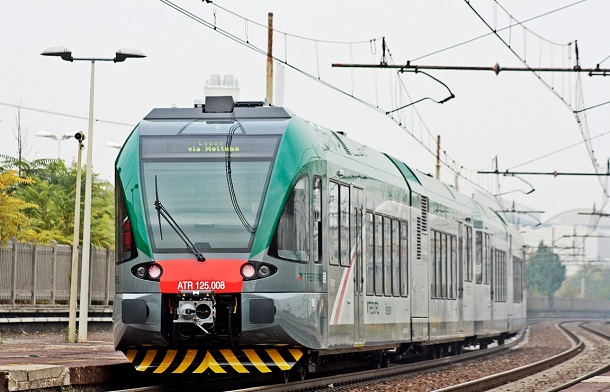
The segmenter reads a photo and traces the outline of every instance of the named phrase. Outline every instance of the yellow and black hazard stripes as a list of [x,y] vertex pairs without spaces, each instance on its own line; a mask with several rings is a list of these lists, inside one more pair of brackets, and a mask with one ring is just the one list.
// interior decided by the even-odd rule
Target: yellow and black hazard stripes
[[142,347],[125,350],[124,352],[127,358],[138,371],[157,373],[239,373],[243,374],[252,373],[268,373],[279,370],[290,370],[302,358],[303,353],[300,349],[292,348],[263,348],[206,350],[202,349],[177,349]]

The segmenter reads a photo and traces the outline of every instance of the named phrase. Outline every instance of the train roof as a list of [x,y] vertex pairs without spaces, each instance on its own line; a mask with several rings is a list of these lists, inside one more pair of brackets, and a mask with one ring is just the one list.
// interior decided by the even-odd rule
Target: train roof
[[[271,106],[261,101],[255,101],[235,102],[232,97],[220,96],[216,97],[206,97],[204,104],[196,104],[191,108],[155,108],[142,119],[147,125],[139,130],[145,134],[155,135],[160,133],[197,133],[201,122],[219,121],[254,120],[278,122],[276,126],[269,127],[269,123],[261,127],[256,126],[248,128],[251,133],[285,132],[286,128],[284,121],[300,118],[286,108]],[[360,162],[363,157],[373,158],[375,155],[376,170],[386,171],[386,177],[400,175],[412,192],[442,200],[456,208],[469,212],[475,220],[475,227],[483,224],[482,220],[497,219],[492,213],[476,203],[471,199],[425,173],[413,170],[401,160],[370,148],[346,137],[343,133],[334,131],[304,120],[306,124],[334,135],[330,140],[337,142],[337,146],[326,145],[326,153],[334,152],[340,156]],[[176,122],[175,126],[167,128],[167,122]],[[166,125],[153,125],[159,121]]]
[[289,119],[295,115],[285,108],[270,106],[261,101],[252,101],[234,102],[232,97],[220,96],[222,97],[206,97],[205,104],[197,104],[192,108],[154,108],[143,120],[232,120],[237,119],[241,120],[250,119]]

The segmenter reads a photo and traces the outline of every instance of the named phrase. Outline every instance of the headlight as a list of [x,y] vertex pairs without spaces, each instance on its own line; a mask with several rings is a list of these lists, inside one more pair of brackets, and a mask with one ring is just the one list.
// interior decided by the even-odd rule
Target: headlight
[[137,266],[132,267],[131,271],[134,276],[140,279],[159,281],[159,280],[163,273],[162,266],[154,262],[145,263],[136,265]]
[[247,263],[241,266],[240,272],[245,279],[250,279],[254,277],[255,273],[255,269],[253,265],[249,263]]
[[277,272],[277,267],[271,264],[255,261],[249,261],[240,267],[240,272],[244,280],[249,280],[265,278],[271,276]]

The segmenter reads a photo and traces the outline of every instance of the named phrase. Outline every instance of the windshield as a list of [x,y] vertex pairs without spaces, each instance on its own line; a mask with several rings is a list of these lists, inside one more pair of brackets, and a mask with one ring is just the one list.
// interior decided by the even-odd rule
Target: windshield
[[155,207],[155,200],[159,199],[185,234],[200,252],[237,252],[249,250],[257,223],[279,136],[250,136],[234,135],[228,142],[226,136],[200,136],[142,137],[141,145],[144,201],[153,249],[158,252],[175,252],[186,251],[185,242],[165,219],[160,219]]

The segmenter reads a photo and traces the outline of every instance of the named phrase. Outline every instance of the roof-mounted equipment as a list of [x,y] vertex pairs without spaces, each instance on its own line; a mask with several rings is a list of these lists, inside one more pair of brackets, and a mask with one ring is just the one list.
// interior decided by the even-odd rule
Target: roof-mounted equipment
[[232,96],[206,96],[205,100],[205,104],[203,109],[205,113],[232,113],[235,106],[235,104]]

